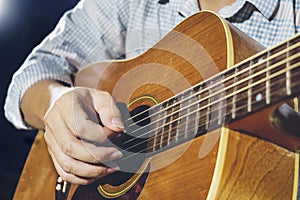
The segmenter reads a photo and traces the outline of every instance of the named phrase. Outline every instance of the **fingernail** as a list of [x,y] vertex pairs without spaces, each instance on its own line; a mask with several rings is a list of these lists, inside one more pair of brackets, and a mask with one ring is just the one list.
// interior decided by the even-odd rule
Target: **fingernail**
[[117,152],[112,153],[109,158],[111,159],[109,160],[114,160],[122,157],[124,155],[119,151],[115,151]]
[[118,128],[122,130],[125,130],[125,128],[122,121],[120,120],[122,119],[117,118],[113,118],[112,121],[113,125]]
[[113,173],[120,170],[120,167],[118,166],[113,166],[115,167],[108,168],[107,171],[108,174]]

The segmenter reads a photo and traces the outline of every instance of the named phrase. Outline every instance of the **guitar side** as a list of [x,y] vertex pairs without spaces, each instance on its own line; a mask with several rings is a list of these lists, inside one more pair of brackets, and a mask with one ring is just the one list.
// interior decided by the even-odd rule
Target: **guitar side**
[[[298,169],[298,154],[270,142],[243,134],[239,131],[224,127],[222,127],[196,138],[189,145],[183,144],[156,155],[151,158],[150,162],[151,168],[158,169],[149,173],[146,182],[139,195],[140,199],[258,199],[295,199],[297,191]],[[130,110],[143,104],[153,106],[157,102],[162,102],[176,94],[214,75],[262,50],[262,47],[235,29],[211,12],[203,12],[193,16],[179,25],[156,45],[140,56],[129,60],[110,63],[97,63],[89,66],[77,74],[77,85],[91,87],[110,92],[118,101],[127,103]],[[57,174],[49,157],[45,143],[41,141],[43,135],[39,133],[26,163],[15,194],[15,199],[37,199],[41,196],[46,199],[54,199]],[[79,189],[84,187],[72,186],[68,199],[77,199]],[[98,193],[98,188],[92,188],[95,193],[91,196],[98,195],[99,199],[106,199]],[[182,45],[196,42],[201,45],[195,49],[190,45]],[[148,74],[159,75],[159,78],[154,79]],[[272,128],[266,127],[264,131],[273,132]],[[175,79],[171,79],[171,75],[175,75]],[[41,157],[45,161],[38,161]],[[178,158],[172,160],[172,156]],[[153,66],[154,62],[158,66]],[[213,33],[214,37],[210,37]]]
[[55,169],[51,158],[48,152],[47,146],[44,140],[44,131],[39,131],[36,136],[30,151],[28,155],[14,195],[13,199],[18,200],[24,199],[25,200],[31,200],[44,198],[45,199],[55,199],[55,188],[58,175]]

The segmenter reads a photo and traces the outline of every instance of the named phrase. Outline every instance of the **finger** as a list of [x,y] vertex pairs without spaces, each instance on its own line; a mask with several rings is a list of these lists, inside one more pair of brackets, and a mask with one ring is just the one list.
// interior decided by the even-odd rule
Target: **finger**
[[[71,112],[66,108],[67,112],[63,112],[59,112],[61,107],[68,107],[61,104],[60,103],[58,107],[54,107],[44,118],[46,129],[49,129],[51,134],[45,134],[46,140],[48,135],[53,136],[60,149],[62,149],[63,153],[73,158],[86,162],[93,163],[97,163],[106,161],[118,158],[122,156],[122,153],[111,147],[110,148],[98,147],[95,145],[88,143],[86,143],[82,140],[78,140],[78,134],[81,138],[93,141],[100,142],[104,141],[108,137],[104,134],[100,132],[102,128],[102,132],[109,131],[89,120],[80,120],[80,122],[76,124],[77,127],[81,127],[79,131],[74,131],[70,130],[68,126],[76,126],[69,123],[74,123]],[[85,114],[82,110],[82,115],[86,115]],[[66,113],[67,113],[71,116],[67,116]],[[73,130],[77,130],[74,127]],[[81,149],[84,147],[84,150]],[[71,122],[64,122],[69,121]],[[82,145],[85,144],[85,146]]]
[[119,132],[125,131],[124,125],[122,121],[121,114],[119,110],[116,105],[115,101],[109,93],[101,91],[102,92],[94,90],[96,91],[93,94],[94,102],[93,100],[94,106],[100,117],[101,121],[105,127],[106,127],[112,130],[112,131]]
[[97,178],[86,178],[74,175],[75,174],[68,173],[63,170],[59,164],[56,159],[53,155],[51,151],[49,151],[49,153],[52,158],[54,166],[57,172],[63,180],[74,184],[86,185],[92,183]]
[[100,120],[91,100],[90,94],[81,94],[87,91],[76,91],[74,95],[73,94],[72,107],[71,112],[62,112],[63,118],[68,126],[75,135],[85,140],[101,143],[105,141],[109,138],[115,138],[118,134],[113,131],[101,125],[100,124]]
[[[80,90],[76,90],[73,94],[67,94],[60,99],[54,103],[50,111],[44,116],[44,121],[48,127],[57,127],[58,131],[51,131],[55,134],[61,134],[62,130],[61,129],[66,127],[70,129],[73,134],[77,137],[80,137],[85,140],[95,141],[100,143],[104,141],[109,137],[112,137],[113,132],[107,129],[106,129],[90,120],[89,120],[91,116],[91,112],[93,112],[93,115],[98,115],[95,111],[90,111],[93,109],[87,109],[89,104],[93,104],[88,102],[90,101],[90,97],[86,98],[83,100],[80,99],[83,94],[80,93]],[[83,92],[87,93],[86,91],[81,91]],[[59,137],[58,135],[55,137]],[[90,94],[85,94],[86,95]]]
[[[56,148],[58,147],[62,152],[64,154],[75,159],[90,163],[96,163],[104,162],[117,159],[122,157],[122,153],[113,147],[104,147],[95,145],[84,141],[79,139],[72,134],[69,129],[65,128],[53,129],[49,134],[46,130],[45,137],[47,143],[53,150],[56,154],[58,156],[60,152],[57,152]],[[56,137],[53,133],[57,133]],[[58,125],[61,122],[57,122]],[[58,127],[63,127],[61,126],[55,126]]]
[[98,124],[93,121],[90,120],[87,115],[83,110],[77,109],[75,112],[77,113],[73,115],[75,117],[73,118],[69,117],[71,116],[66,116],[68,114],[63,114],[64,116],[65,123],[66,123],[68,127],[75,136],[80,138],[84,140],[100,143],[104,143],[103,142],[108,140],[108,139],[116,137],[118,134],[109,129]]
[[69,180],[75,178],[73,177],[69,177],[72,175],[87,179],[94,178],[99,178],[106,175],[114,172],[118,170],[120,168],[114,163],[109,166],[107,166],[100,164],[90,164],[73,158],[63,153],[59,147],[59,145],[55,143],[55,140],[49,133],[47,139],[49,144],[50,142],[52,145],[48,147],[50,154],[53,160],[55,160],[57,169],[64,178],[64,180],[72,181],[71,180]]
[[73,174],[65,172],[57,161],[51,150],[49,148],[49,153],[51,157],[55,168],[57,172],[61,177],[64,180],[71,183],[75,184],[86,185],[94,181],[92,180],[94,179],[89,179],[81,177],[79,177]]

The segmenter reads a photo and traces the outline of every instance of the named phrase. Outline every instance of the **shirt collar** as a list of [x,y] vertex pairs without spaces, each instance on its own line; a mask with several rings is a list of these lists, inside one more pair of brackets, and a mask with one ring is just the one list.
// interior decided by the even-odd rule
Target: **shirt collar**
[[260,0],[248,0],[248,2],[252,3],[258,10],[260,13],[268,19],[271,20],[274,16],[277,13],[280,1],[281,0],[270,0],[266,1]]
[[182,4],[179,9],[179,14],[183,16],[183,17],[187,17],[195,13],[200,11],[200,9],[199,5],[198,0],[185,0]]
[[[269,20],[271,20],[278,10],[279,2],[281,0],[270,0],[266,1],[258,0],[247,0],[250,3],[254,5],[261,14]],[[200,11],[200,6],[199,8],[198,0],[187,0],[182,3],[182,4],[179,11],[180,14],[185,17],[189,16],[199,11]],[[236,2],[231,5],[225,7],[221,9],[219,13],[220,13],[222,17],[230,17],[232,16],[240,10],[246,2],[246,0],[238,0]],[[225,11],[231,8],[229,7],[234,8],[235,13],[234,11],[233,13],[232,10],[229,12],[231,16],[227,16]],[[226,16],[222,16],[224,13]]]

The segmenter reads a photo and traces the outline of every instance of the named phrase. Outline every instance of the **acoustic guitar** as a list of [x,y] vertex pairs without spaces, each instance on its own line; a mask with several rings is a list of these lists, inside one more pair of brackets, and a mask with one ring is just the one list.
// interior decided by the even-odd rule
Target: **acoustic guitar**
[[297,152],[300,146],[299,115],[296,108],[298,104],[295,97],[300,94],[300,37],[296,36],[270,49],[266,49],[214,13],[203,11],[188,18],[178,25],[149,50],[137,57],[132,59],[102,62],[89,65],[76,74],[76,85],[107,91],[113,95],[122,110],[126,131],[118,140],[111,141],[110,145],[114,145],[123,151],[124,155],[119,161],[121,167],[120,171],[85,186],[69,184],[58,177],[47,150],[42,131],[38,133],[26,162],[13,199],[172,199],[296,199],[298,186],[299,157]]

